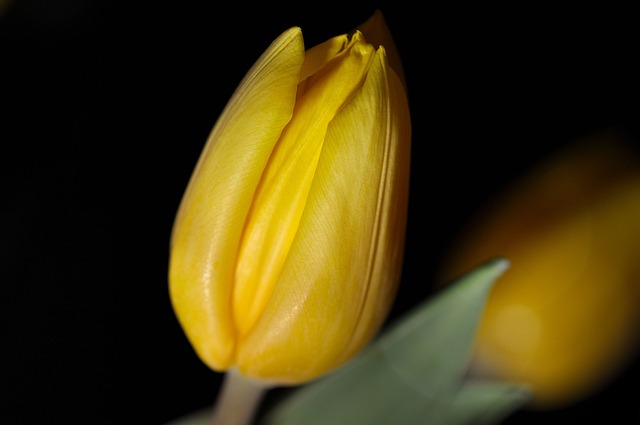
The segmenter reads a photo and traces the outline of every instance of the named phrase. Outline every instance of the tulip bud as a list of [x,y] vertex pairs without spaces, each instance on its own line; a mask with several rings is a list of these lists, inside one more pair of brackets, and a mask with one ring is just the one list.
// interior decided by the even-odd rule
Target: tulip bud
[[[346,362],[372,338],[387,316],[394,299],[402,265],[407,211],[411,129],[407,99],[399,73],[387,60],[387,49],[393,50],[394,45],[371,45],[368,40],[391,40],[381,14],[376,12],[363,30],[329,39],[305,52],[300,28],[288,29],[272,43],[245,76],[216,123],[194,171],[179,208],[172,232],[169,279],[172,305],[181,326],[201,360],[216,372],[234,368],[244,376],[278,384],[295,384],[310,380]],[[367,33],[367,27],[384,33]]]
[[444,276],[452,277],[491,257],[502,256],[510,261],[511,267],[495,284],[478,331],[472,373],[517,381],[531,385],[534,397],[531,408],[555,408],[576,402],[592,394],[615,376],[635,352],[640,332],[640,166],[622,144],[595,144],[571,150],[546,163],[486,209],[486,213],[476,219],[451,251]]

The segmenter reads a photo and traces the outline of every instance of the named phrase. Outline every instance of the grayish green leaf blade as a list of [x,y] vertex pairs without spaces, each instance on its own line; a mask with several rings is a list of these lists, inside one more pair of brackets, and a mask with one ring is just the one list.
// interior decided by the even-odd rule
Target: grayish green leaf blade
[[274,408],[266,420],[266,425],[387,425],[446,424],[451,404],[467,364],[476,328],[489,291],[495,281],[509,265],[506,259],[495,259],[484,264],[468,273],[425,302],[384,332],[382,336],[359,356],[329,375],[294,392]]
[[468,361],[478,322],[485,304],[486,298],[496,278],[505,271],[509,263],[504,259],[496,259],[482,265],[463,276],[402,320],[392,329],[384,334],[378,343],[382,346],[394,370],[416,389],[431,398],[446,385],[452,385],[457,382]]
[[364,356],[357,358],[345,368],[327,377],[294,392],[276,407],[272,415],[267,417],[269,425],[302,424],[306,425],[379,424],[391,425],[403,423],[393,416],[399,411],[403,414],[410,414],[409,410],[422,404],[421,396],[410,388],[390,371],[383,353],[378,349],[372,349]]
[[514,412],[525,405],[531,398],[531,393],[525,386],[514,383],[483,380],[466,380],[464,384],[456,393],[447,412],[445,423],[461,425],[465,424],[472,425],[488,425],[500,423]]

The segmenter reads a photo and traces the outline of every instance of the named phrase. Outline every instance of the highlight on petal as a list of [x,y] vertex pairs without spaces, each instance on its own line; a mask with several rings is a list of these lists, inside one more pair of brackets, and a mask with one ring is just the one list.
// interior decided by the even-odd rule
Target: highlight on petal
[[178,211],[172,234],[169,278],[171,299],[178,319],[191,343],[201,359],[214,370],[222,370],[229,366],[235,347],[235,331],[229,299],[231,295],[237,252],[248,211],[265,166],[282,131],[292,117],[300,68],[304,59],[304,47],[300,28],[291,28],[274,41],[247,74],[233,95],[213,129],[192,176]]
[[329,125],[298,229],[268,304],[252,331],[243,342],[238,358],[238,367],[242,373],[280,382],[294,383],[312,379],[345,361],[366,342],[384,319],[394,295],[400,271],[406,220],[409,148],[408,110],[404,93],[396,76],[390,75],[383,49],[379,49],[372,62],[364,85],[338,113]]

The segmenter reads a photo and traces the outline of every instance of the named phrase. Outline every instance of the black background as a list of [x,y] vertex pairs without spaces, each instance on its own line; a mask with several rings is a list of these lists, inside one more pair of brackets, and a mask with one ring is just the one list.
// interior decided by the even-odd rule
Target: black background
[[[430,295],[439,260],[455,232],[480,204],[531,164],[567,143],[610,129],[623,132],[638,145],[638,96],[635,40],[639,36],[628,11],[543,8],[499,8],[421,5],[400,1],[295,4],[197,1],[14,0],[0,17],[0,338],[0,424],[161,424],[213,402],[220,378],[197,359],[174,318],[168,298],[166,276],[169,234],[177,205],[208,133],[239,80],[270,42],[291,25],[301,26],[308,47],[353,28],[381,8],[393,33],[406,69],[413,120],[412,189],[404,277],[391,319]],[[579,405],[552,412],[518,412],[505,422],[510,425],[533,423],[585,423],[600,414],[615,414],[621,424],[639,422],[638,395],[624,386],[638,381],[638,366],[631,366],[620,379]]]

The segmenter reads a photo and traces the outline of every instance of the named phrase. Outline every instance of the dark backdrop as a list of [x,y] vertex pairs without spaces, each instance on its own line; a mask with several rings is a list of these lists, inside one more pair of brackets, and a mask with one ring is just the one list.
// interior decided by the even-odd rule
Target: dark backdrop
[[[609,128],[624,132],[638,142],[637,68],[631,67],[638,50],[631,43],[639,35],[626,11],[525,8],[444,7],[400,1],[295,4],[197,1],[13,0],[0,16],[0,309],[1,319],[0,424],[160,424],[213,402],[220,378],[198,361],[172,314],[167,291],[168,240],[176,207],[207,135],[238,81],[272,40],[290,25],[302,27],[308,47],[354,27],[381,7],[394,34],[406,68],[414,126],[411,204],[404,277],[392,319],[429,295],[442,251],[466,218],[485,200],[531,163],[569,142]],[[635,424],[640,418],[636,395],[623,385],[637,383],[639,369],[632,365],[621,378],[584,403],[553,413],[518,412],[506,422],[511,425],[530,423],[582,423],[596,415],[615,412]]]

